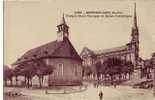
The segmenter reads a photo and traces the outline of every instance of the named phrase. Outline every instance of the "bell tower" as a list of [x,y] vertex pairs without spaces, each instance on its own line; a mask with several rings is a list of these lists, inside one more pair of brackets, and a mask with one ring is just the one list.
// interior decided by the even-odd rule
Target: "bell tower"
[[62,41],[66,39],[67,38],[69,38],[69,27],[66,23],[64,16],[64,15],[63,13],[62,20],[61,24],[57,25],[57,30],[58,28],[57,33],[57,41]]
[[131,36],[131,40],[132,48],[131,46],[132,50],[134,50],[135,59],[136,63],[136,66],[138,64],[139,54],[139,32],[137,22],[136,8],[136,2],[134,5],[134,10],[133,23],[132,31]]

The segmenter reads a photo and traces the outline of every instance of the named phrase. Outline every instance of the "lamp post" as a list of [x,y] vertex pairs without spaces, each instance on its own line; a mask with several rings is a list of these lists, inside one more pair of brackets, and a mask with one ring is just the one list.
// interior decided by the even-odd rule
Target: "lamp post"
[[153,70],[153,94],[155,98],[155,53],[153,53],[152,58]]

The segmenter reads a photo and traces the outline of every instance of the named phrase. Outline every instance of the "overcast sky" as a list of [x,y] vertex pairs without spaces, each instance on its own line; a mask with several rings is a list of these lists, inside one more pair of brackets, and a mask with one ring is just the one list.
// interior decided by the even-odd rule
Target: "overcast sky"
[[[93,50],[97,50],[115,47],[123,45],[131,41],[131,29],[133,25],[133,17],[115,17],[107,18],[103,17],[99,18],[89,17],[81,18],[83,17],[67,17],[66,15],[73,15],[75,11],[83,11],[81,12],[90,11],[117,11],[122,12],[123,15],[129,15],[133,16],[134,4],[135,0],[125,0],[127,1],[119,0],[75,0],[41,0],[25,0],[27,1],[21,0],[8,0],[4,5],[4,52],[4,64],[9,65],[14,62],[28,50],[41,45],[57,39],[57,32],[56,25],[60,24],[63,12],[65,13],[65,17],[67,23],[70,27],[69,32],[70,36],[69,37],[76,50],[80,53],[83,47],[86,46]],[[151,57],[151,55],[155,50],[155,12],[154,14],[155,8],[155,1],[151,0],[137,0],[137,11],[138,23],[140,38],[140,56],[145,59]]]

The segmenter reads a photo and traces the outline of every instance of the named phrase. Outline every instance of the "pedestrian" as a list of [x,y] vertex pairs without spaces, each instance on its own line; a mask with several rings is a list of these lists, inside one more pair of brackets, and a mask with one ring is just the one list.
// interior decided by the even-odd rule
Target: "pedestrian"
[[103,96],[102,90],[101,92],[100,90],[99,96],[99,100],[102,100]]

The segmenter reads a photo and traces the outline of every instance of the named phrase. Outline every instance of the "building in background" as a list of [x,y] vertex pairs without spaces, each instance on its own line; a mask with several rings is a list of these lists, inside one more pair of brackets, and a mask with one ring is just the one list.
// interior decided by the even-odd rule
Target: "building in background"
[[134,10],[133,25],[131,33],[131,41],[128,43],[122,46],[117,47],[108,49],[98,50],[94,51],[88,48],[89,47],[84,47],[80,55],[83,60],[83,65],[86,66],[91,66],[95,65],[98,61],[101,61],[102,64],[106,59],[115,57],[116,58],[123,59],[121,60],[131,61],[135,67],[135,69],[138,69],[141,65],[141,58],[139,56],[139,31],[137,23],[136,7],[136,3],[135,5]]

